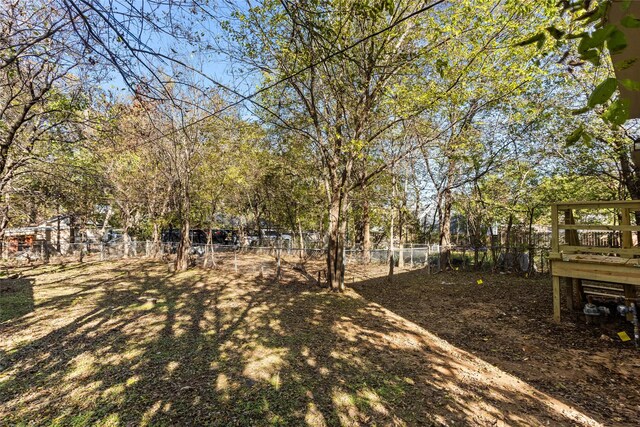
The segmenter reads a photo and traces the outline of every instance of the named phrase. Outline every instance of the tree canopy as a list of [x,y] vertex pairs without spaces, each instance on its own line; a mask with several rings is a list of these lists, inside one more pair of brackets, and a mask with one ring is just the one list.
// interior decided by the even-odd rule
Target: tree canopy
[[[487,233],[497,224],[544,224],[548,203],[561,199],[640,198],[640,168],[634,163],[633,146],[639,132],[623,90],[634,91],[638,83],[627,77],[616,78],[616,56],[632,44],[626,31],[638,28],[637,16],[625,8],[618,23],[609,19],[610,2],[485,0],[443,1],[293,1],[197,2],[3,1],[0,16],[0,228],[37,222],[60,212],[72,214],[80,226],[118,227],[126,239],[147,239],[158,245],[165,230],[181,229],[176,267],[187,269],[191,229],[211,230],[232,228],[242,236],[261,235],[263,228],[294,235],[297,247],[314,244],[327,249],[327,282],[335,290],[344,290],[344,248],[363,251],[365,263],[372,246],[433,242],[449,248],[454,224],[464,224],[474,247],[485,246]],[[450,262],[445,250],[442,266]]]

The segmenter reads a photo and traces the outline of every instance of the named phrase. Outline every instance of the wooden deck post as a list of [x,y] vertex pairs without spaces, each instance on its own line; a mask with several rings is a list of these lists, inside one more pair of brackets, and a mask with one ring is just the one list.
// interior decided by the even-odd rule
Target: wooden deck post
[[[633,285],[625,284],[624,289],[625,304],[629,306],[631,302],[634,302],[636,297],[636,290]],[[622,230],[622,249],[628,249],[633,247],[632,239],[632,234],[631,230]],[[630,213],[630,208],[622,208],[621,211],[621,226],[631,226]],[[633,316],[630,312],[626,316],[627,320],[632,321]]]
[[552,233],[551,249],[553,253],[559,253],[559,240],[558,217],[558,209],[556,204],[552,204],[551,209]]
[[561,319],[561,314],[560,291],[560,277],[556,276],[552,276],[553,288],[553,318],[555,322],[560,323]]
[[[622,230],[622,248],[627,249],[632,247],[632,234],[631,230]],[[621,211],[621,225],[626,226],[631,226],[630,219],[630,208],[622,208]]]
[[[566,294],[566,302],[568,310],[581,310],[584,302],[583,288],[581,279],[571,278],[565,278]],[[567,229],[565,232],[565,241],[568,245],[575,246],[580,246],[578,231],[574,229]],[[565,211],[565,225],[569,224],[571,225],[575,224],[575,221],[572,208]]]
[[[559,254],[559,240],[558,217],[558,208],[556,204],[551,204],[551,211],[552,233],[551,248],[551,257],[558,256]],[[553,269],[551,268],[552,264],[550,261],[550,271],[552,275],[553,293],[553,320],[558,323],[561,321],[560,300],[560,278],[554,275]]]

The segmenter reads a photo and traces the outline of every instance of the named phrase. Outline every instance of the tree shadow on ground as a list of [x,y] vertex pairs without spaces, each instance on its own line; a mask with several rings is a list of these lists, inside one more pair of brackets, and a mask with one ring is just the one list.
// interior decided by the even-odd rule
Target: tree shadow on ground
[[[492,425],[499,419],[509,424],[596,425],[594,421],[486,363],[446,343],[415,324],[350,291],[345,294],[330,293],[297,283],[294,276],[282,285],[254,276],[203,271],[169,274],[164,267],[151,263],[105,263],[100,278],[77,285],[83,289],[93,283],[93,292],[84,294],[81,304],[70,304],[60,296],[38,306],[40,322],[25,317],[0,325],[0,333],[13,337],[0,363],[0,416],[10,424],[20,423],[75,425],[447,425],[455,424]],[[52,325],[49,311],[59,314],[60,322]],[[37,332],[30,340],[24,326]],[[104,282],[103,275],[119,278]],[[76,300],[78,294],[70,293],[68,298]]]
[[29,278],[22,278],[18,279],[0,279],[0,323],[13,319],[21,317],[33,311],[34,304],[33,297],[33,286],[34,280]]
[[632,373],[640,367],[631,346],[606,338],[602,329],[587,326],[583,323],[567,322],[556,324],[552,321],[552,295],[550,279],[546,276],[529,279],[507,275],[482,272],[454,272],[430,275],[421,269],[397,275],[391,285],[383,277],[355,283],[352,288],[363,297],[426,329],[455,346],[480,358],[557,399],[608,422],[612,420],[618,425],[632,425],[640,407],[640,392],[637,388],[637,375]]
[[16,318],[21,317],[33,311],[34,307],[33,286],[35,280],[28,278],[20,278],[16,279],[0,279],[0,323]]

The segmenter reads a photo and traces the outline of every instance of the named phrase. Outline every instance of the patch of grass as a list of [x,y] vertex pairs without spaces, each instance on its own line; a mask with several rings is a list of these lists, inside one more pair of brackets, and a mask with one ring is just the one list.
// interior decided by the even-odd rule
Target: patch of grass
[[33,311],[34,306],[33,291],[33,280],[27,279],[15,279],[11,280],[0,280],[0,323],[12,319],[18,318]]

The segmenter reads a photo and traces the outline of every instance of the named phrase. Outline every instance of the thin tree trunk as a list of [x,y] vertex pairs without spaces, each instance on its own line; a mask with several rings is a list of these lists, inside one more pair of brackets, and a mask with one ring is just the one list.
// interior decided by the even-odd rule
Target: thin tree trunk
[[57,228],[56,249],[59,255],[60,253],[61,255],[61,226],[60,211],[60,207],[58,204],[57,215]]
[[128,259],[129,255],[130,245],[131,239],[128,233],[129,228],[126,224],[123,230],[123,257]]
[[[208,252],[209,264],[206,265],[210,264],[212,268],[215,268],[216,266],[215,249],[213,241],[213,230],[211,227],[207,236],[207,243],[206,248],[208,248],[209,254]],[[207,258],[205,255],[205,260],[206,262]]]
[[277,237],[275,242],[276,248],[276,275],[275,279],[276,283],[279,283],[282,277],[281,262],[281,252],[282,242],[280,237]]
[[[84,217],[81,216],[77,225],[79,232],[79,239],[77,238],[74,239],[74,243],[76,244],[76,247],[79,251],[78,259],[81,264],[83,262],[85,245],[86,243],[83,232],[86,232]],[[79,247],[77,246],[79,243]]]
[[440,217],[440,232],[439,241],[441,249],[440,254],[440,269],[445,270],[451,266],[451,226],[452,196],[450,188],[445,188],[443,195],[443,204]]
[[177,249],[177,254],[175,268],[176,271],[184,271],[188,269],[189,265],[189,253],[191,246],[190,235],[189,237],[190,229],[190,223],[189,219],[190,207],[190,199],[187,191],[185,191],[181,210],[182,218],[181,237]]
[[408,175],[408,169],[405,172],[404,186],[402,196],[402,203],[399,209],[398,215],[399,219],[398,227],[399,233],[399,244],[398,265],[399,269],[404,267],[404,243],[406,239],[405,220],[404,214],[406,210],[407,204],[407,197]]
[[261,225],[261,219],[260,210],[258,205],[257,202],[254,208],[254,217],[256,222],[256,226],[258,235],[258,246],[261,247],[263,246],[263,235]]
[[0,212],[0,240],[4,241],[4,237],[5,229],[6,229],[9,222],[9,208],[8,204],[5,204],[2,208]]
[[[494,272],[497,267],[497,259],[498,261],[496,243],[494,237],[494,231],[492,226],[490,223],[489,227],[490,237],[490,241],[489,243],[491,247],[490,246]],[[496,229],[495,232],[498,233],[498,229]]]
[[304,237],[301,223],[299,218],[297,218],[298,233],[299,239],[299,258],[304,261],[305,255],[305,250]]
[[184,271],[188,269],[189,265],[189,251],[191,244],[189,236],[190,226],[188,219],[183,219],[183,224],[181,228],[181,234],[177,249],[176,266],[176,271]]
[[529,220],[528,240],[529,246],[529,264],[527,270],[528,275],[531,276],[535,271],[535,247],[533,239],[533,224],[535,209],[533,206],[530,211]]
[[370,223],[370,206],[368,198],[365,195],[365,199],[362,206],[362,239],[363,259],[363,263],[368,264],[371,262],[371,246]]
[[393,271],[393,266],[395,265],[394,242],[394,225],[395,209],[394,207],[396,195],[396,188],[395,175],[393,175],[392,180],[392,194],[391,207],[390,211],[391,213],[389,235],[389,253],[388,255],[389,271],[388,275],[390,283],[392,281]]
[[479,250],[477,246],[475,247],[474,248],[474,269],[477,270],[480,268],[479,263]]
[[100,236],[103,240],[106,233],[109,222],[114,212],[111,206],[112,205],[109,205],[106,212],[102,227],[101,226]]
[[153,225],[152,238],[152,247],[151,256],[155,258],[157,258],[160,251],[159,252],[160,244],[160,238],[161,240],[159,225],[155,221]]
[[[513,222],[513,215],[512,212],[509,216],[509,217],[505,238],[505,254],[504,259],[503,270],[506,270],[509,257],[511,249],[511,233]],[[510,262],[513,264],[514,260]]]

